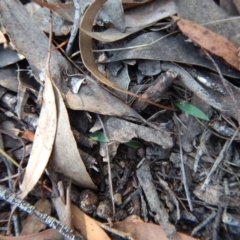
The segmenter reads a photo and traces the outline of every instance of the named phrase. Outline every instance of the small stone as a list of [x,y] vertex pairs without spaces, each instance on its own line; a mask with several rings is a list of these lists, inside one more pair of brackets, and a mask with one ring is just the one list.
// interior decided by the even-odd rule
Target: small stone
[[97,208],[98,202],[99,202],[98,197],[95,193],[90,190],[85,190],[81,192],[79,198],[79,206],[82,211],[88,214],[92,214]]
[[122,203],[122,195],[120,193],[116,193],[115,195],[114,193],[114,201],[117,206],[121,205]]
[[113,211],[111,202],[109,200],[105,200],[105,201],[100,202],[97,209],[97,216],[98,216],[103,219],[107,220],[111,227],[112,223]]

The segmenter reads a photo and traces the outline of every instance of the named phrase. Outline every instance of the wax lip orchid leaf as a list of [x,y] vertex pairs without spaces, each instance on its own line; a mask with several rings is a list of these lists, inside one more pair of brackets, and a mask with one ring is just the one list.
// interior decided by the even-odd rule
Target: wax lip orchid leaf
[[184,101],[180,99],[178,99],[174,101],[174,103],[178,108],[184,112],[188,113],[188,114],[203,120],[209,121],[209,119],[207,115],[199,109],[193,105]]
[[101,131],[97,131],[95,132],[87,134],[89,135],[87,136],[93,140],[100,142],[105,142],[103,143],[109,142],[109,140],[105,134]]
[[[88,135],[88,137],[95,141],[105,143],[110,142],[110,141],[106,135],[101,131],[100,130],[92,133],[90,133]],[[137,148],[138,148],[142,147],[142,143],[136,140],[130,140],[130,141],[125,143],[128,147]]]
[[124,144],[127,145],[129,147],[135,148],[139,148],[143,146],[142,143],[136,140],[131,140],[128,142]]

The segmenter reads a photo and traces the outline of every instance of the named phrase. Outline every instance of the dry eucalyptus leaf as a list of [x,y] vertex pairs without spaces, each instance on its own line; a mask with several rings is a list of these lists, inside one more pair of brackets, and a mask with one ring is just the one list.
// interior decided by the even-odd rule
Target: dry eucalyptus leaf
[[210,22],[226,18],[227,14],[213,1],[204,0],[200,1],[196,0],[184,0],[178,1],[180,0],[175,0],[178,9],[177,12],[179,17],[187,19],[195,22],[199,24],[203,24],[207,22]]
[[[109,79],[118,86],[123,89],[128,89],[129,85],[131,80],[128,73],[128,68],[127,64],[124,64],[123,68],[121,69],[119,73],[115,76],[107,69],[107,75],[108,79]],[[125,94],[117,91],[116,94],[125,101],[127,101],[128,95]]]
[[106,30],[102,32],[99,32],[85,31],[88,35],[97,40],[104,42],[113,42],[119,40],[120,40],[127,37],[128,36],[141,30],[144,28],[151,26],[153,24],[148,24],[150,25],[146,25],[138,27],[126,28],[125,32],[121,32],[115,28],[109,28]]
[[237,69],[239,69],[238,54],[238,49],[229,41],[225,38],[214,32],[200,25],[185,19],[183,19],[173,16],[175,17],[171,17],[176,21],[178,26],[183,33],[203,48],[218,56],[223,58],[226,62],[232,66]]
[[0,63],[0,68],[2,68],[14,63],[15,63],[25,58],[24,56],[9,48],[4,48],[4,46],[2,43],[0,46],[0,56],[1,54]]
[[85,214],[78,208],[74,205],[71,206],[72,210],[73,220],[73,224],[75,228],[81,231],[81,233],[86,239],[91,240],[97,240],[95,239],[102,240],[110,240],[110,239],[106,233],[105,232],[105,231],[100,228],[94,219],[90,218],[89,216]]
[[108,158],[113,159],[113,158],[117,153],[118,148],[120,144],[119,142],[115,141],[114,141],[110,143],[100,143],[100,150],[99,152],[100,154],[103,158],[103,162],[108,162]]
[[[16,2],[11,0],[9,1],[0,1],[0,18],[1,22],[5,28],[8,35],[19,53],[20,53],[26,57],[31,67],[32,73],[38,81],[42,72],[45,67],[47,62],[48,44],[48,39],[46,35],[39,29],[35,22],[27,13],[23,5],[18,1]],[[67,64],[65,60],[61,54],[57,51],[51,51],[51,57],[50,70],[52,79],[59,85],[61,78],[61,69],[67,69]],[[14,17],[15,21],[11,21]]]
[[43,94],[43,102],[40,114],[32,148],[31,154],[29,158],[22,184],[21,185],[21,192],[20,197],[23,198],[31,191],[42,175],[50,157],[52,150],[55,138],[57,127],[57,112],[55,98],[53,88],[51,81],[52,81],[46,73],[42,76],[45,83]]
[[107,24],[112,23],[115,27],[115,28],[119,30],[121,32],[125,32],[125,24],[124,13],[123,9],[122,2],[121,0],[108,0],[102,7],[97,16],[96,21],[99,25],[104,25],[105,22]]
[[128,9],[134,7],[144,4],[148,3],[146,2],[150,2],[153,0],[142,0],[141,2],[137,0],[122,0],[123,5],[124,9]]
[[84,110],[101,114],[106,115],[121,116],[125,117],[127,116],[135,118],[139,118],[136,112],[123,102],[116,97],[111,94],[103,88],[92,79],[88,76],[86,76],[87,84],[81,87],[78,94],[74,94],[70,91],[67,91],[65,96],[67,100],[67,104],[71,109],[76,110]]
[[173,0],[155,0],[153,1],[148,3],[125,11],[125,23],[126,27],[138,27],[143,26],[154,23],[159,20],[175,14],[176,14],[177,10],[176,6]]
[[51,165],[54,170],[60,172],[71,179],[80,186],[93,189],[96,189],[96,187],[92,181],[81,158],[77,145],[72,132],[66,108],[62,98],[61,94],[58,89],[54,83],[54,90],[56,97],[56,101],[58,113],[57,129],[56,136],[50,162]]
[[161,71],[160,65],[160,61],[156,60],[139,60],[138,63],[138,68],[141,72],[143,74],[147,76],[153,76],[159,74]]
[[12,65],[13,66],[3,67],[5,68],[0,68],[0,84],[1,86],[14,92],[17,92],[18,90],[18,85],[17,74],[16,70],[17,68]]
[[34,2],[55,12],[60,15],[60,16],[66,20],[70,21],[68,22],[73,22],[74,20],[74,14],[75,10],[74,5],[72,2],[64,3],[52,4],[54,3],[47,3],[43,1],[39,0],[31,0]]
[[[130,216],[126,219],[120,222],[114,223],[112,227],[125,232],[131,233],[131,235],[134,239],[143,240],[149,239],[154,240],[160,240],[158,239],[164,240],[168,240],[164,231],[162,227],[156,224],[148,223],[145,222],[141,220],[138,216],[134,215]],[[173,236],[172,240],[197,240],[194,238],[181,233],[175,233]]]
[[[37,4],[33,2],[31,2],[27,4],[26,3],[25,7],[31,17],[36,21],[38,25],[41,30],[47,33],[49,33],[49,25],[50,11],[48,8],[42,7]],[[56,36],[59,36],[66,35],[70,32],[71,28],[72,27],[70,23],[66,21],[61,17],[55,13],[52,14],[53,27],[53,31]]]

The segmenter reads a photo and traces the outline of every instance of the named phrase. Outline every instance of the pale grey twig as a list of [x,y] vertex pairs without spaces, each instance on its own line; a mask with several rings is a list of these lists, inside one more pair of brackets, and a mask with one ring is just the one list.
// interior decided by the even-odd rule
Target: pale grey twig
[[208,129],[204,131],[200,138],[200,144],[197,149],[197,152],[195,157],[194,168],[194,173],[196,173],[199,165],[200,159],[202,157],[203,153],[207,153],[206,145],[206,141],[208,140],[211,135],[211,133]]
[[[8,222],[7,233],[8,235],[11,234],[11,220],[13,221],[14,231],[16,236],[19,236],[20,234],[21,228],[19,216],[17,211],[12,211],[9,218]],[[7,169],[7,173],[10,178],[13,175],[14,171],[14,167],[13,163],[9,161],[4,157],[1,156],[2,159],[5,164]],[[8,180],[8,187],[11,189],[13,189],[13,182],[11,178],[9,179]],[[13,210],[13,208],[11,209]]]
[[35,216],[41,221],[43,222],[51,228],[55,229],[61,234],[71,240],[82,240],[85,238],[82,236],[76,235],[73,230],[70,229],[54,218],[40,211],[26,201],[16,196],[16,194],[11,193],[11,191],[4,186],[0,185],[0,198],[18,207],[25,212],[26,212]]
[[220,226],[222,213],[223,213],[223,207],[219,206],[218,207],[218,208],[216,216],[214,221],[213,226],[214,232],[213,230],[213,235],[212,239],[214,240],[218,240],[219,239],[218,232]]
[[66,53],[69,57],[71,51],[74,40],[77,34],[80,23],[81,14],[80,7],[80,0],[73,0],[74,6],[75,7],[74,22],[70,33],[70,37],[66,48]]
[[229,144],[230,140],[227,140],[224,145],[216,160],[213,165],[204,182],[201,188],[202,191],[205,191],[207,187],[211,180],[212,175],[216,170],[222,161],[229,146]]
[[224,178],[224,189],[225,195],[230,196],[230,191],[229,187],[228,180],[227,178]]
[[149,162],[145,161],[139,169],[137,169],[137,177],[140,185],[143,190],[144,193],[148,203],[150,209],[153,214],[154,212],[154,217],[155,221],[161,225],[165,232],[168,238],[171,239],[175,233],[176,229],[174,225],[169,221],[169,215],[160,199],[157,192],[156,188],[154,184],[149,165]]
[[210,183],[212,174],[214,173],[222,161],[225,156],[226,153],[232,142],[239,130],[237,129],[230,140],[226,140],[226,141],[222,149],[213,165],[204,182],[201,188],[202,191],[205,191],[208,184]]
[[177,220],[180,220],[180,214],[179,203],[174,193],[169,187],[167,182],[162,179],[161,178],[159,174],[156,174],[157,178],[158,178],[158,182],[162,188],[163,187],[166,190],[168,195],[169,195],[171,199],[174,203],[177,209]]
[[[108,143],[105,144],[106,148],[106,156],[108,167],[108,174],[109,186],[109,190],[111,198],[112,205],[113,211],[113,216],[115,216],[115,211],[116,213],[115,209],[114,198],[113,189],[112,180],[111,167],[109,153]],[[103,131],[106,137],[107,137],[107,135],[105,127],[100,116],[99,115],[98,113],[97,116],[100,122],[103,129]]]
[[[181,169],[182,179],[186,195],[190,210],[191,211],[193,211],[192,201],[191,201],[189,189],[186,176],[185,170],[183,157],[182,144],[180,133],[180,128],[178,120],[176,120],[176,122],[179,134],[178,133],[179,147],[180,153],[181,165]],[[175,112],[174,113],[174,117],[178,118],[175,116],[177,116]]]
[[191,233],[191,236],[195,235],[195,234],[207,225],[216,215],[216,211],[213,211],[205,220],[196,227],[195,227]]

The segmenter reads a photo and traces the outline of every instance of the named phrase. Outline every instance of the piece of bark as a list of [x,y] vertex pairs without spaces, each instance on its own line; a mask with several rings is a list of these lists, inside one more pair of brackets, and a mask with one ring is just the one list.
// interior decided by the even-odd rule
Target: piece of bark
[[[155,102],[155,101],[159,100],[167,89],[171,84],[178,74],[173,70],[170,70],[165,73],[159,76],[156,80],[153,85],[148,88],[142,96],[143,97]],[[140,112],[146,108],[149,104],[148,103],[143,101],[140,99],[139,99],[134,103],[133,108],[135,109],[139,112]]]
[[137,170],[137,177],[140,184],[142,188],[147,199],[148,205],[151,210],[155,215],[155,221],[159,223],[161,225],[165,232],[168,238],[169,238],[170,240],[176,231],[175,227],[169,222],[169,216],[167,212],[159,198],[158,194],[155,187],[153,183],[153,179],[150,170],[149,163],[145,161],[141,167]]
[[155,143],[163,147],[164,148],[170,148],[173,146],[173,142],[172,138],[169,133],[162,129],[162,131],[157,131],[154,129],[148,127],[142,126],[123,120],[114,117],[110,117],[107,121],[105,125],[105,130],[106,128],[107,135],[111,142],[112,141],[117,141],[121,143],[124,143],[129,141],[133,138],[140,138],[146,141]]

